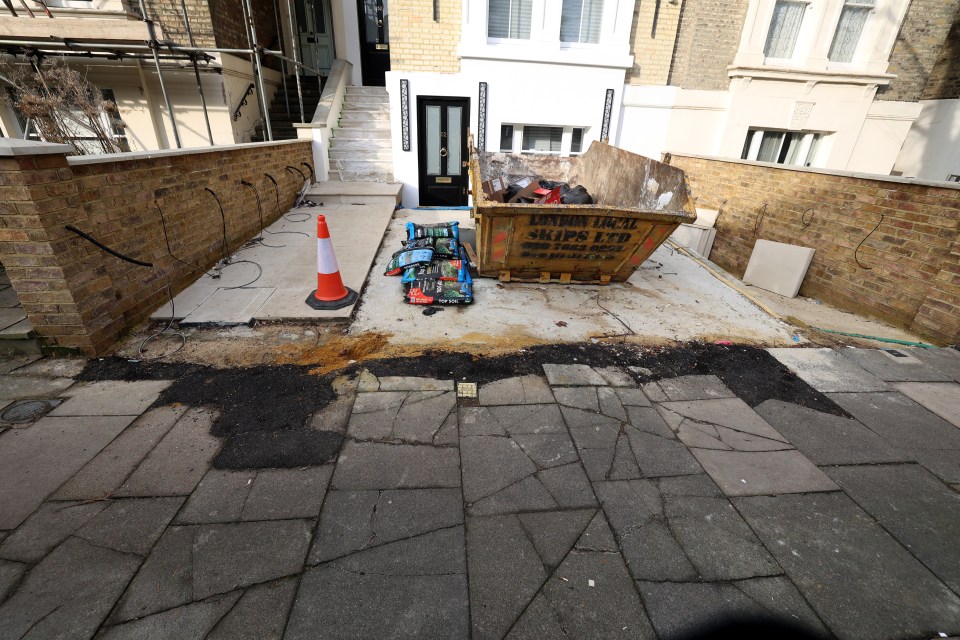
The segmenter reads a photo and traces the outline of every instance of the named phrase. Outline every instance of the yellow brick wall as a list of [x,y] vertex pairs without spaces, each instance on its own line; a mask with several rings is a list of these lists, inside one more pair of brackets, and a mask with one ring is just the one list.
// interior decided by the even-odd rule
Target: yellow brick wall
[[390,27],[391,71],[415,71],[455,73],[459,71],[459,60],[455,51],[460,39],[461,17],[461,0],[435,0],[438,4],[438,21],[434,20],[434,0],[399,0],[390,4]]
[[633,67],[626,72],[626,84],[641,85],[666,85],[668,81],[675,44],[684,0],[678,0],[676,4],[672,4],[666,0],[660,0],[658,9],[656,0],[636,0],[631,31],[631,53],[634,57]]

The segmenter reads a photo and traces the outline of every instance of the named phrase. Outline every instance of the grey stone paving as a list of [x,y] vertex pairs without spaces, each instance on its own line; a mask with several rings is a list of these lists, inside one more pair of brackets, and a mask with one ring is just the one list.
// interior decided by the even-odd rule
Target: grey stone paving
[[[170,381],[89,383],[72,388],[46,387],[53,396],[69,396],[63,411],[82,413],[103,402],[102,415],[48,417],[0,435],[0,533],[0,638],[153,638],[508,638],[519,640],[674,637],[732,616],[770,616],[839,638],[912,638],[960,635],[960,430],[939,414],[934,401],[893,390],[900,384],[945,385],[956,358],[950,353],[907,351],[910,362],[895,361],[887,353],[795,349],[776,354],[821,389],[850,414],[847,418],[794,404],[781,396],[750,406],[713,375],[690,375],[636,384],[630,372],[653,379],[651,369],[546,365],[542,375],[526,375],[480,384],[478,406],[457,406],[454,380],[361,374],[334,380],[337,399],[307,418],[303,433],[331,430],[346,437],[335,461],[308,467],[215,469],[210,466],[225,442],[209,433],[216,414],[209,408],[175,405],[150,408]],[[7,379],[68,380],[79,366],[43,360],[18,368]]]

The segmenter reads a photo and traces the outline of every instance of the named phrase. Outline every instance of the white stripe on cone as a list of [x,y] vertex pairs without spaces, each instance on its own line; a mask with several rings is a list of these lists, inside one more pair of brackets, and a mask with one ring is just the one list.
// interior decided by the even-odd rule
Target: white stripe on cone
[[318,274],[333,274],[339,271],[331,240],[330,238],[318,238]]

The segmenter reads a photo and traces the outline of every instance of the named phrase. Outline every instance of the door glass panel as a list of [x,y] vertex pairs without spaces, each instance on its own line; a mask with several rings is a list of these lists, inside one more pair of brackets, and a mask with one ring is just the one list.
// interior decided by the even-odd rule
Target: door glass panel
[[322,1],[319,7],[317,6],[316,2],[313,2],[313,16],[315,23],[315,30],[318,34],[327,32],[326,31],[324,9]]
[[430,106],[429,104],[426,108],[426,134],[427,156],[427,173],[430,175],[440,175],[440,120],[441,110],[440,106]]
[[364,18],[364,28],[365,42],[370,43],[377,43],[378,27],[377,23],[378,17],[376,0],[363,0]]
[[462,175],[461,158],[461,131],[462,107],[448,107],[447,114],[447,175]]
[[305,4],[310,0],[298,0],[295,4],[295,9],[298,31],[303,34],[309,34],[311,31],[307,19],[305,9],[306,9]]

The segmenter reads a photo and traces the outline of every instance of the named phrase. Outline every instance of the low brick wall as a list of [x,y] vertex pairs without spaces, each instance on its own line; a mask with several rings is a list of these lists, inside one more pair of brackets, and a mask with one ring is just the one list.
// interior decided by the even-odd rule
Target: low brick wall
[[[33,148],[19,140],[17,147],[0,154],[0,258],[38,335],[47,346],[77,349],[90,355],[106,352],[127,329],[144,320],[167,299],[165,287],[168,280],[175,294],[195,280],[199,274],[170,257],[156,204],[162,208],[173,253],[184,261],[209,269],[222,255],[223,225],[216,201],[204,188],[212,188],[223,203],[229,247],[234,250],[259,232],[259,216],[253,191],[239,183],[244,178],[260,189],[265,225],[290,208],[303,181],[300,175],[284,169],[289,164],[310,175],[303,162],[312,162],[310,142],[296,141],[92,157],[66,157],[63,146],[38,144]],[[120,261],[64,228],[70,224],[112,248],[135,259],[155,264],[151,269]],[[280,186],[280,205],[277,209],[275,192],[264,172],[276,178]]]
[[[954,345],[960,338],[960,187],[880,176],[837,173],[812,169],[789,168],[744,161],[668,154],[664,160],[686,171],[698,207],[722,209],[717,224],[717,234],[710,259],[741,278],[757,238],[800,245],[817,249],[800,294],[822,299],[848,310],[860,312],[909,328],[934,341]],[[867,269],[858,265],[853,252],[880,220],[882,214],[884,222],[863,244],[857,256]],[[758,218],[765,204],[762,220]]]

